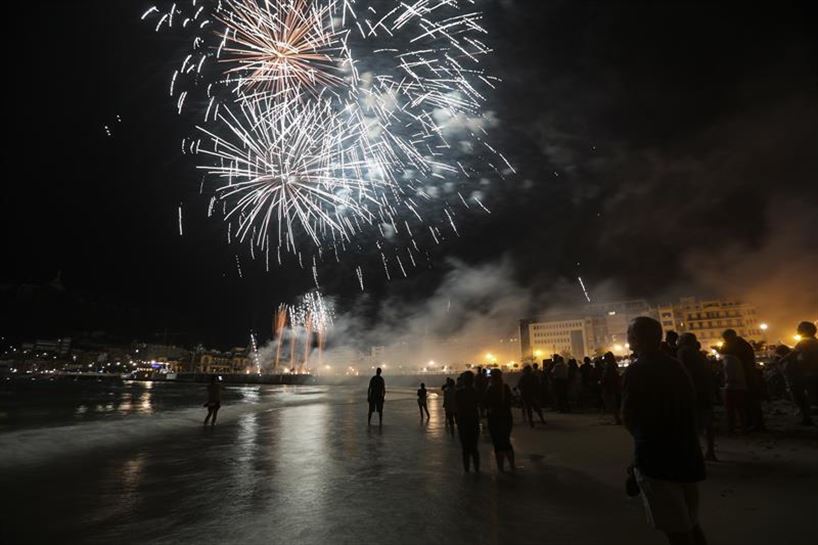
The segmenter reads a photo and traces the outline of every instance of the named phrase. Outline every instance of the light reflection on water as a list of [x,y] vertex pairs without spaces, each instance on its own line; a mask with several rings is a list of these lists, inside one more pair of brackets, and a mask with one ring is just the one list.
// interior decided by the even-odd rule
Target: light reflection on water
[[153,412],[152,404],[151,403],[152,397],[153,381],[145,381],[144,384],[144,390],[141,396],[142,401],[140,405],[140,408],[137,412],[140,414],[152,414]]

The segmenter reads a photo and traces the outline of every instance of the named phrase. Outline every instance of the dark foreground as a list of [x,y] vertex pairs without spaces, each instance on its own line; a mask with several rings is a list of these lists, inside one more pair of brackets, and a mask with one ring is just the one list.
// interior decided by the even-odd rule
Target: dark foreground
[[[413,391],[389,392],[384,428],[368,427],[360,387],[314,387],[232,386],[215,430],[201,428],[200,391],[170,386],[132,385],[128,394],[96,392],[97,399],[80,407],[64,400],[2,412],[0,435],[0,488],[2,495],[1,543],[377,543],[662,543],[662,537],[645,525],[640,502],[624,496],[623,480],[631,449],[626,432],[596,415],[547,415],[549,425],[532,430],[517,422],[513,436],[521,468],[514,474],[496,474],[487,437],[481,443],[482,475],[462,474],[457,439],[446,433],[439,397],[430,401],[431,421],[420,424]],[[806,544],[818,541],[818,431],[796,428],[790,415],[778,415],[769,434],[718,441],[721,462],[708,465],[709,477],[702,489],[702,524],[713,544]],[[58,408],[70,406],[69,414],[57,418]]]

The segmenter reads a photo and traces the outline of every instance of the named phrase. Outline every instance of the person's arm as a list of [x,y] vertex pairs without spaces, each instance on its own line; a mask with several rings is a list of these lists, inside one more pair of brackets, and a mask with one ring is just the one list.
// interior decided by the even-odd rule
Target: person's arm
[[623,422],[627,430],[632,434],[635,427],[636,421],[636,413],[638,408],[639,400],[638,380],[636,375],[630,367],[625,373],[623,380],[623,386],[621,410],[621,414]]

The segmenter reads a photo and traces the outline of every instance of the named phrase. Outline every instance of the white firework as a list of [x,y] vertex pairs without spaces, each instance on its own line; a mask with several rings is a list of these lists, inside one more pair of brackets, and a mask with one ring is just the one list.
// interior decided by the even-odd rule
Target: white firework
[[[486,33],[473,0],[411,0],[407,2],[368,0],[191,0],[164,8],[149,9],[142,17],[156,21],[156,28],[175,28],[192,38],[192,48],[172,75],[171,90],[179,111],[200,108],[204,113],[199,129],[212,146],[191,145],[205,160],[198,166],[219,182],[214,194],[223,204],[229,231],[235,226],[238,239],[269,252],[272,241],[279,256],[282,248],[297,254],[303,234],[315,246],[345,244],[365,230],[380,230],[380,242],[406,236],[417,251],[417,243],[409,223],[429,224],[415,232],[428,232],[437,244],[443,235],[434,222],[458,235],[451,206],[470,207],[459,188],[469,185],[478,172],[463,162],[475,160],[473,149],[490,158],[485,164],[497,172],[513,169],[505,158],[486,142],[482,109],[487,93],[497,80],[483,71],[479,59],[492,51],[483,41]],[[471,187],[465,192],[482,209],[486,209]]]

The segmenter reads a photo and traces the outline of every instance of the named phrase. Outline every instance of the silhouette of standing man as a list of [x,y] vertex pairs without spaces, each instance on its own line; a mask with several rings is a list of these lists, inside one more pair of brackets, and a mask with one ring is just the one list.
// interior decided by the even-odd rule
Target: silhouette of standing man
[[661,349],[662,327],[659,322],[649,317],[638,317],[631,321],[628,331],[628,340],[638,359],[627,368],[624,379],[623,414],[624,422],[634,441],[634,473],[639,486],[649,523],[657,529],[665,533],[670,545],[706,545],[706,540],[699,522],[699,482],[705,480],[705,467],[698,437],[696,392],[692,381],[684,366]]
[[385,382],[381,375],[382,371],[381,368],[376,368],[376,375],[370,379],[368,390],[368,397],[367,397],[369,405],[368,420],[368,424],[371,424],[371,419],[373,412],[377,411],[379,416],[379,425],[382,426],[383,407],[385,395]]
[[204,405],[208,410],[204,423],[205,427],[210,420],[211,427],[215,426],[217,415],[220,408],[221,400],[221,386],[216,375],[211,375],[207,389],[208,395],[208,400]]
[[425,412],[427,420],[430,418],[427,401],[428,397],[428,393],[425,387],[425,383],[421,383],[420,388],[417,392],[417,400],[419,408],[421,421],[422,420]]

